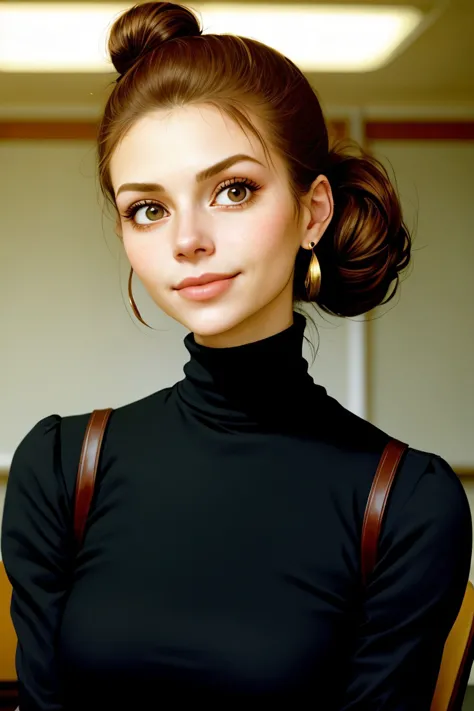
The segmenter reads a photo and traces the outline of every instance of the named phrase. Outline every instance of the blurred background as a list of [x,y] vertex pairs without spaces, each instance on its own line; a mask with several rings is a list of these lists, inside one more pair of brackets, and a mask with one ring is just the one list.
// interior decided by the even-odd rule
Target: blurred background
[[[319,331],[308,328],[307,335],[319,349],[310,371],[314,379],[346,406],[415,448],[433,451],[445,458],[458,474],[474,507],[474,1],[390,0],[392,10],[409,13],[396,26],[371,24],[370,16],[336,17],[340,39],[347,26],[347,38],[337,46],[321,13],[313,27],[294,4],[281,32],[274,12],[289,7],[277,2],[264,5],[264,22],[249,22],[252,3],[238,3],[245,11],[238,21],[225,14],[212,18],[200,3],[187,4],[203,14],[204,31],[222,31],[256,37],[284,52],[305,71],[325,110],[332,137],[352,137],[382,160],[396,180],[408,224],[413,232],[413,263],[396,299],[367,317],[343,320],[311,312]],[[11,458],[19,442],[38,420],[54,412],[63,416],[126,404],[180,380],[187,354],[182,341],[187,331],[157,310],[135,276],[133,292],[144,319],[159,331],[150,331],[135,321],[126,297],[129,266],[99,193],[96,175],[95,144],[97,121],[116,75],[100,56],[80,56],[94,25],[86,12],[100,3],[77,3],[85,22],[74,19],[75,33],[60,14],[50,15],[42,25],[40,3],[0,2],[0,320],[2,336],[0,352],[0,517]],[[382,2],[362,0],[354,2],[306,3],[301,10],[375,10]],[[99,24],[129,5],[100,4],[103,12]],[[474,709],[474,688],[466,697],[464,709]]]

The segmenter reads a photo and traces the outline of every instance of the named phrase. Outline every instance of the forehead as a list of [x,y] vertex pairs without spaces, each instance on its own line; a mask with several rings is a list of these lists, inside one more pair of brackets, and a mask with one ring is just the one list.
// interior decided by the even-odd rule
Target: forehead
[[118,143],[111,157],[110,167],[112,182],[116,184],[123,179],[143,178],[143,172],[155,171],[148,178],[155,178],[157,169],[162,173],[171,174],[188,170],[193,174],[231,154],[242,152],[255,157],[266,165],[267,161],[264,151],[257,137],[250,131],[244,132],[240,126],[227,115],[213,107],[201,106],[190,106],[166,110],[157,110],[148,113],[136,121]]

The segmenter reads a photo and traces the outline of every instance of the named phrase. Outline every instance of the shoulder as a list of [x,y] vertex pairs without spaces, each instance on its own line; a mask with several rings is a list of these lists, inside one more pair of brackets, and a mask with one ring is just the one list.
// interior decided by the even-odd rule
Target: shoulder
[[392,517],[396,515],[406,517],[441,529],[447,526],[453,526],[471,524],[471,516],[469,502],[464,488],[459,478],[447,461],[435,453],[409,448],[397,475],[393,489]]
[[[23,437],[14,452],[9,472],[9,482],[21,477],[32,481],[42,477],[45,470],[55,462],[58,449],[62,417],[57,414],[51,414],[41,419],[32,426]],[[44,466],[38,465],[44,462]]]
[[14,451],[7,481],[7,498],[27,495],[44,497],[51,501],[57,499],[58,495],[63,494],[66,499],[70,500],[74,491],[75,483],[75,473],[72,478],[65,475],[67,471],[64,466],[64,452],[67,447],[71,447],[75,450],[76,442],[80,442],[80,432],[84,433],[89,415],[63,417],[55,413],[44,417],[35,423],[26,433]]
[[51,414],[36,422],[26,433],[14,451],[8,474],[2,524],[2,549],[8,548],[7,540],[14,541],[18,531],[22,530],[24,535],[31,521],[35,522],[31,530],[35,530],[51,517],[64,520],[70,515],[72,495],[72,490],[64,476],[61,459],[61,426],[63,418],[57,414]]
[[[11,462],[8,480],[11,488],[17,484],[21,486],[40,486],[47,489],[60,479],[70,498],[75,490],[77,470],[87,426],[93,411],[64,416],[55,413],[44,417],[33,425],[17,446]],[[118,449],[133,438],[134,432],[143,434],[159,419],[170,388],[167,388],[127,404],[112,409],[102,447],[104,460],[110,459]],[[103,405],[96,409],[106,409]]]
[[[462,535],[471,528],[471,513],[466,493],[462,483],[447,461],[437,453],[425,451],[409,446],[402,460],[391,488],[384,519],[382,534],[401,528],[430,527],[431,531],[446,532],[462,531]],[[328,438],[342,463],[340,474],[342,487],[346,489],[345,495],[356,501],[360,519],[362,520],[369,493],[384,449],[393,436],[346,409],[332,398],[331,416],[328,420]]]
[[415,561],[417,571],[429,576],[431,567],[439,575],[443,570],[447,573],[457,566],[468,574],[471,562],[472,548],[472,522],[470,506],[465,490],[459,478],[448,463],[437,454],[409,448],[393,483],[383,520],[379,543],[379,559],[389,565],[392,560],[402,567],[409,560]]

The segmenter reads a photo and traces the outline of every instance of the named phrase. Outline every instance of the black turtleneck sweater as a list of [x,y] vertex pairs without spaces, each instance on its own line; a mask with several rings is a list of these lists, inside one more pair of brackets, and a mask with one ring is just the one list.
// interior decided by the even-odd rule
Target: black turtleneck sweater
[[361,529],[368,492],[388,435],[347,411],[310,378],[302,352],[305,318],[297,313],[291,328],[256,343],[218,350],[197,344],[190,333],[184,341],[191,356],[180,383],[114,410],[108,425],[84,545],[74,562],[72,521],[75,479],[83,438],[90,413],[64,417],[54,413],[38,422],[19,444],[10,469],[2,530],[3,559],[13,587],[12,616],[19,640],[17,659],[22,711],[173,709],[194,702],[217,708],[267,708],[261,703],[280,701],[319,711],[429,711],[445,641],[458,612],[468,579],[471,559],[471,515],[463,487],[449,465],[437,455],[409,449],[392,491],[381,536],[378,565],[363,599],[359,590]]

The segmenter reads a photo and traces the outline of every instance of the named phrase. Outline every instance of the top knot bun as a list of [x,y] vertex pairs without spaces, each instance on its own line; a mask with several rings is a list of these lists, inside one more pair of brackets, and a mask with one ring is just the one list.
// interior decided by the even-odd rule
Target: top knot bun
[[145,55],[161,46],[164,42],[178,37],[197,36],[203,34],[198,19],[188,8],[170,2],[148,2],[134,6],[121,15],[114,23],[111,28],[108,41],[108,49],[113,65],[119,74],[123,75]]

